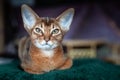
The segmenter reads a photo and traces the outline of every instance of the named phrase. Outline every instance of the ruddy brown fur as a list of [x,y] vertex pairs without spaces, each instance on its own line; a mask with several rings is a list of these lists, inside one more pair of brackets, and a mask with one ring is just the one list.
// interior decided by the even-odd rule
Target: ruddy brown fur
[[[19,57],[21,61],[21,66],[24,70],[25,71],[29,73],[36,74],[40,74],[51,71],[52,70],[57,70],[55,69],[61,70],[70,68],[72,65],[72,60],[67,56],[63,53],[63,50],[61,42],[63,38],[65,33],[67,32],[69,27],[71,23],[71,21],[73,17],[74,11],[72,8],[66,11],[58,17],[56,19],[54,18],[41,18],[30,8],[26,5],[23,5],[22,8],[22,14],[25,30],[29,33],[30,37],[24,37],[20,40],[19,47]],[[69,17],[66,16],[70,16],[70,21],[65,19],[69,18]],[[66,24],[65,29],[61,26],[65,26],[62,24]],[[62,22],[62,20],[65,21],[66,21],[66,22]],[[65,18],[63,17],[67,17],[68,18]],[[70,22],[67,23],[67,22],[68,21]]]

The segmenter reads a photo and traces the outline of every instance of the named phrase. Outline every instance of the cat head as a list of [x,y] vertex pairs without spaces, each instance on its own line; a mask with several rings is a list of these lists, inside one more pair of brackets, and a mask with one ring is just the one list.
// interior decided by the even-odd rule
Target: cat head
[[24,6],[23,4],[21,8],[23,23],[24,23],[24,27],[29,34],[32,42],[37,48],[46,49],[52,49],[58,46],[59,46],[59,45],[61,42],[63,38],[65,33],[70,29],[71,21],[72,23],[74,13],[74,9],[72,8],[69,9],[65,11],[60,15],[56,18],[40,17],[34,12],[31,8],[24,4]]

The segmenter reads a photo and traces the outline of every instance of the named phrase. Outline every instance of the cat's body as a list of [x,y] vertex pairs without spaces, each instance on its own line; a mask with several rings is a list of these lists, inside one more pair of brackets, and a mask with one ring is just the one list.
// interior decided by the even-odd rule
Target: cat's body
[[69,27],[72,21],[73,16],[74,12],[74,9],[69,9],[62,14],[56,18],[49,18],[47,17],[41,18],[33,11],[28,6],[24,5],[22,7],[22,15],[25,29],[26,29],[30,36],[31,37],[25,37],[20,40],[19,47],[19,57],[21,61],[21,67],[27,72],[35,74],[41,74],[45,72],[48,72],[52,70],[59,69],[66,69],[71,67],[72,65],[72,60],[67,56],[63,53],[62,45],[61,43],[65,33],[69,30]]
[[[21,67],[27,72],[34,74],[40,74],[45,72],[49,72],[50,70],[59,69],[59,70],[62,69],[66,69],[71,67],[72,65],[72,60],[66,56],[63,52],[62,46],[60,45],[57,47],[49,51],[50,50],[46,51],[48,50],[45,51],[41,50],[32,44],[28,44],[30,43],[30,39],[27,37],[23,37],[25,38],[22,38],[19,44],[19,54],[20,52],[19,56],[21,60],[22,64],[21,62]],[[28,46],[29,45],[31,46]]]

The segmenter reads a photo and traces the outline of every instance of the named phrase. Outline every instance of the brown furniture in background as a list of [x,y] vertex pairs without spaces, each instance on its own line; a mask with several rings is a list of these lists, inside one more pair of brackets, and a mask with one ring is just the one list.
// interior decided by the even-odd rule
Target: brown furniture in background
[[105,44],[105,42],[104,41],[94,40],[65,40],[64,42],[63,40],[63,45],[66,46],[68,55],[72,58],[96,58],[97,54],[97,46]]

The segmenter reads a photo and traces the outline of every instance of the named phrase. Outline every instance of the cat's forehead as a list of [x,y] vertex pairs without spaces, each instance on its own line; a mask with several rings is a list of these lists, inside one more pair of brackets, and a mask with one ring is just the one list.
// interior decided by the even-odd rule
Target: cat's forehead
[[39,25],[43,24],[45,26],[50,26],[54,24],[57,24],[56,20],[53,18],[45,17],[44,17],[40,18],[40,19],[37,23],[37,25]]

